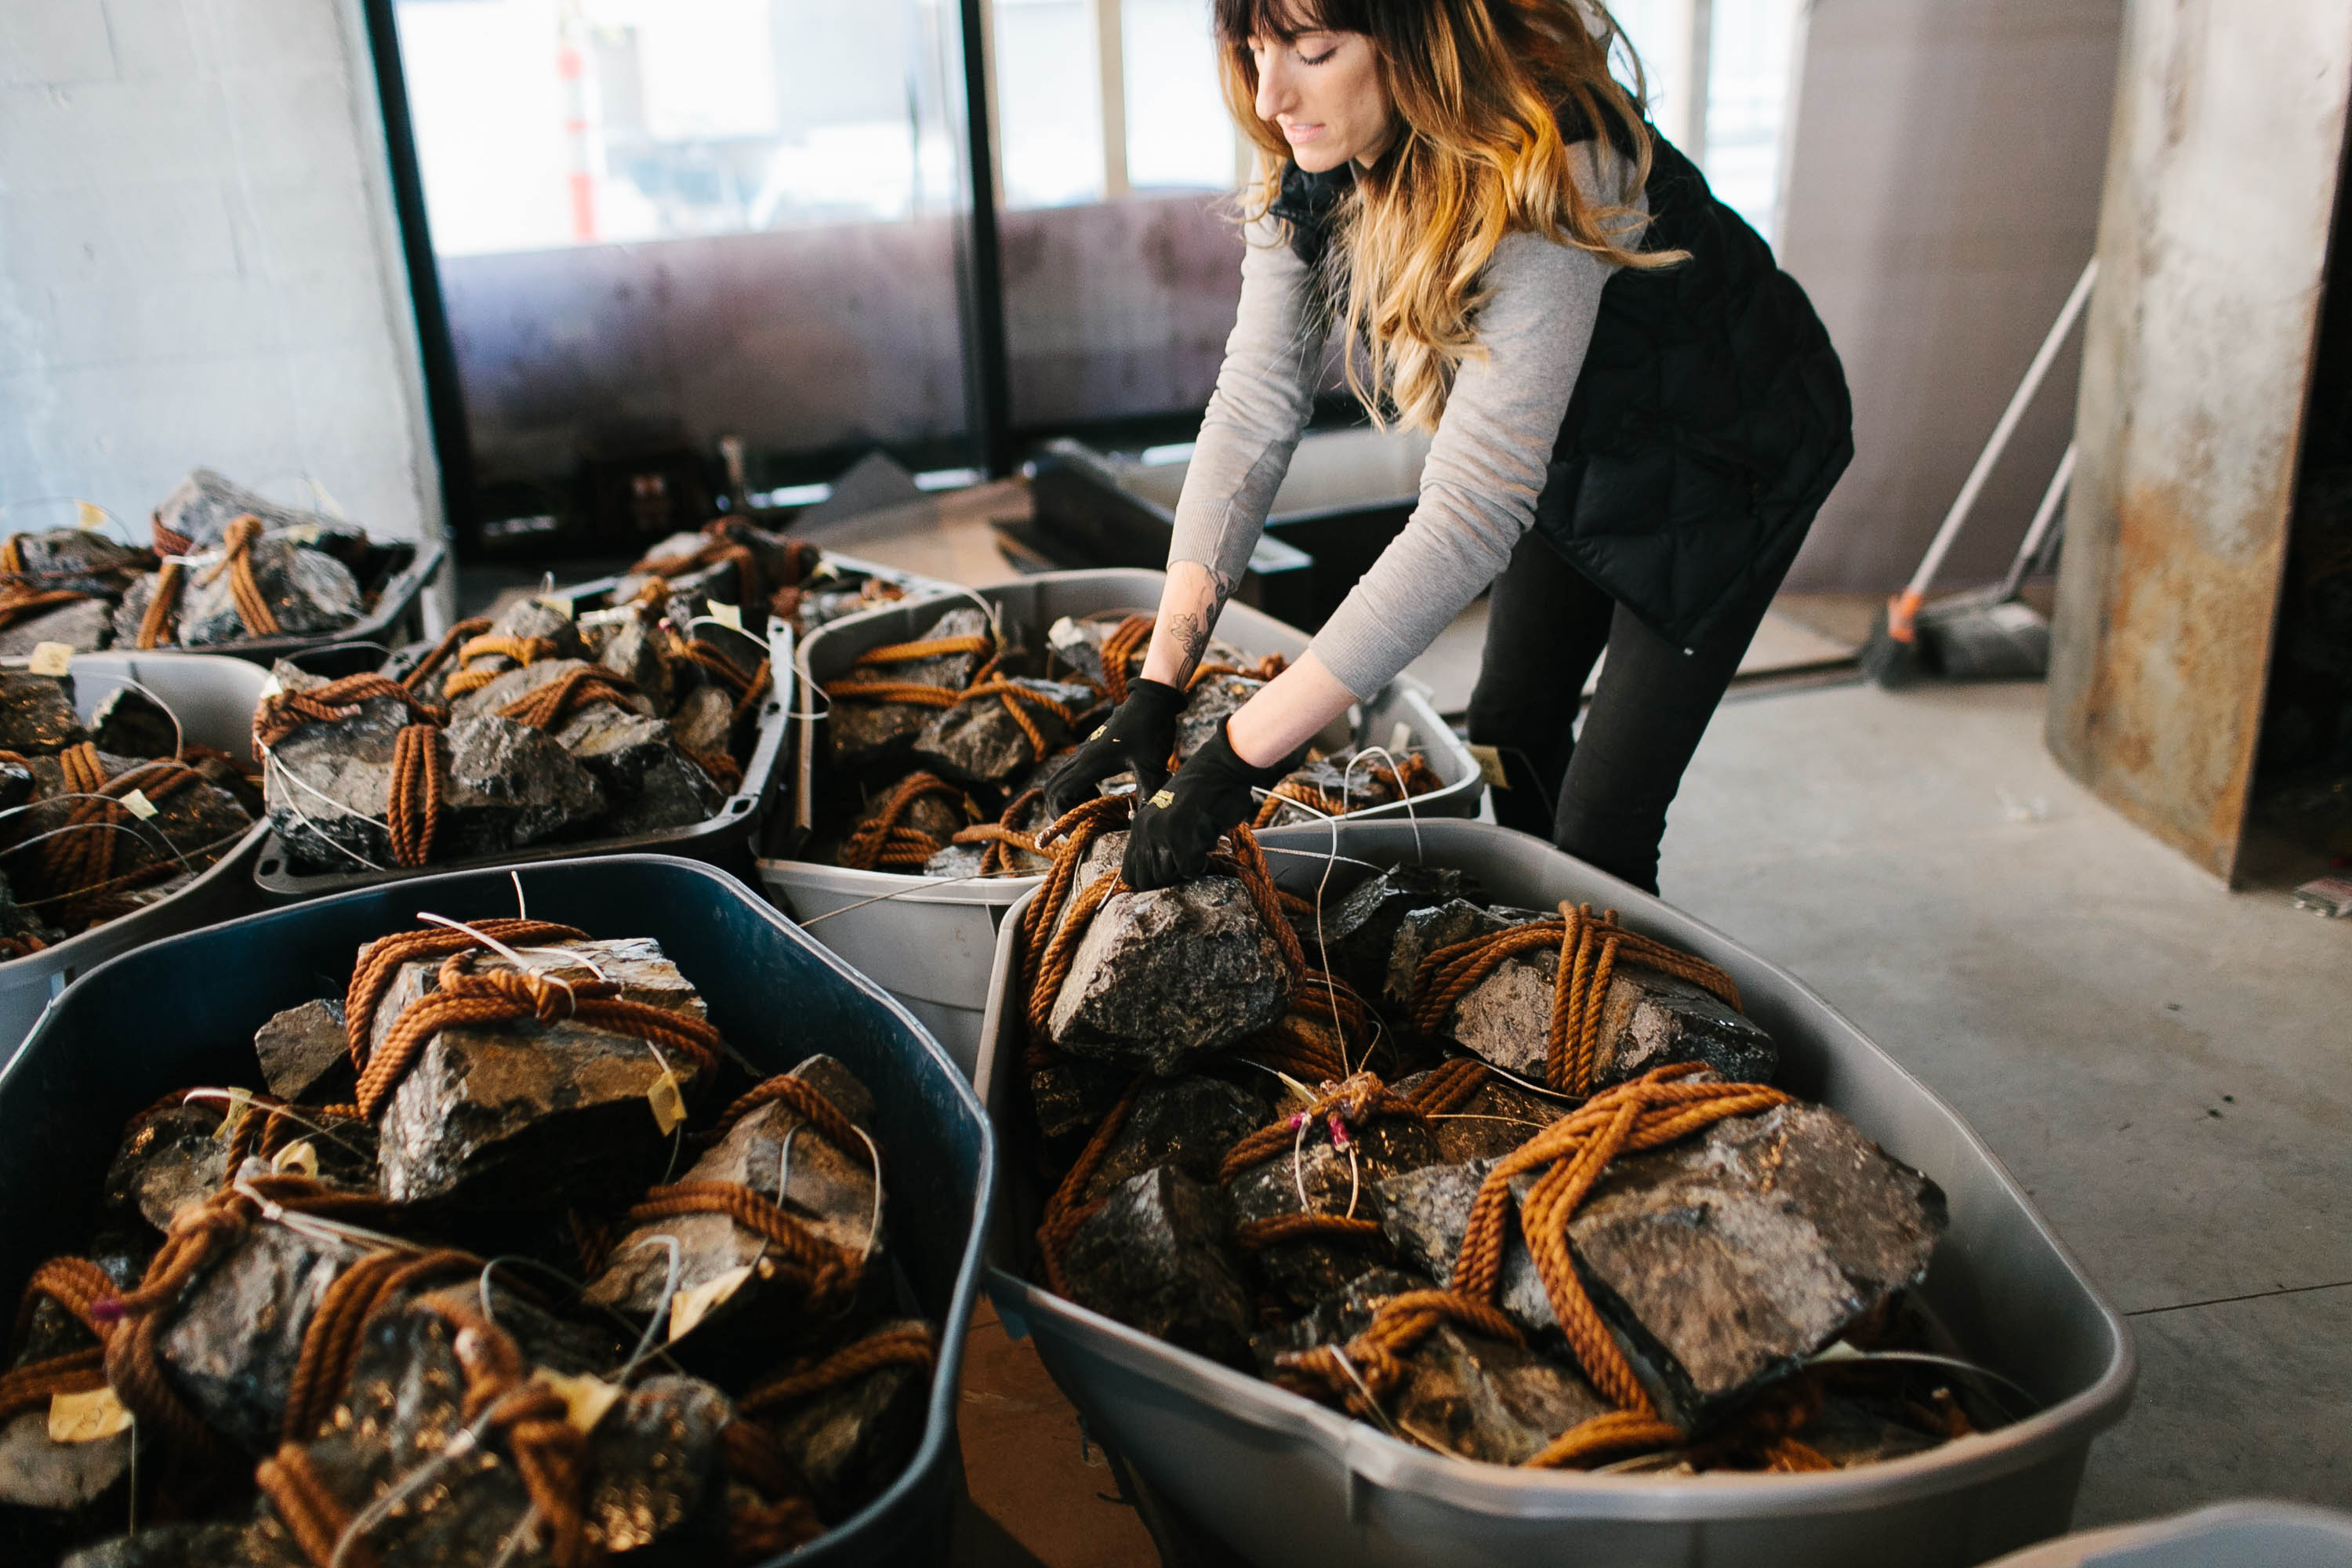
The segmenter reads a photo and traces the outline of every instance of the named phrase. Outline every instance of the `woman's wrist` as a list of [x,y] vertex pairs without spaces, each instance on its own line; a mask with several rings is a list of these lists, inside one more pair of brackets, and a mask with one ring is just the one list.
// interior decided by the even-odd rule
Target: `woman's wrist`
[[1309,651],[1273,681],[1255,694],[1226,721],[1227,742],[1238,758],[1252,767],[1270,768],[1302,748],[1355,700],[1354,695]]

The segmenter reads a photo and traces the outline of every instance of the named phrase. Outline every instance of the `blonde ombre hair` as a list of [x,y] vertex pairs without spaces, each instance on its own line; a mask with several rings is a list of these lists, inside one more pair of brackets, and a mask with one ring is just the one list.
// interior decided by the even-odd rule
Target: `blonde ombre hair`
[[[1475,351],[1480,277],[1501,238],[1524,228],[1628,267],[1653,268],[1685,259],[1685,252],[1634,250],[1647,217],[1630,205],[1597,202],[1578,184],[1561,119],[1631,153],[1628,194],[1643,188],[1652,162],[1639,61],[1625,48],[1636,86],[1632,93],[1612,77],[1609,60],[1622,36],[1601,0],[1214,0],[1223,89],[1237,125],[1260,152],[1257,178],[1243,192],[1245,216],[1261,217],[1276,200],[1291,152],[1278,129],[1255,114],[1258,78],[1249,39],[1288,42],[1307,32],[1356,32],[1370,40],[1397,125],[1396,138],[1371,167],[1357,169],[1353,194],[1334,212],[1327,274],[1336,325],[1343,330],[1349,385],[1376,422],[1434,429],[1461,362]],[[1606,147],[1594,147],[1598,167],[1612,165]]]

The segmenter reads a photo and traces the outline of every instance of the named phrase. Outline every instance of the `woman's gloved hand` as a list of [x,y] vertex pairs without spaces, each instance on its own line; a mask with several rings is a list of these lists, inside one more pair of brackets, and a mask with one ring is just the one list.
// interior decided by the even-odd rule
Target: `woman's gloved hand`
[[1212,849],[1227,831],[1252,816],[1255,803],[1253,789],[1272,787],[1289,769],[1284,764],[1261,769],[1246,763],[1233,750],[1223,723],[1213,737],[1192,754],[1163,789],[1147,796],[1135,812],[1121,868],[1128,887],[1142,891],[1165,887],[1201,876]]
[[1096,786],[1104,779],[1131,770],[1137,776],[1139,798],[1148,798],[1166,783],[1168,761],[1174,748],[1177,718],[1188,700],[1184,690],[1159,681],[1138,678],[1129,683],[1129,695],[1103,725],[1077,748],[1045,786],[1045,804],[1055,819],[1096,795]]

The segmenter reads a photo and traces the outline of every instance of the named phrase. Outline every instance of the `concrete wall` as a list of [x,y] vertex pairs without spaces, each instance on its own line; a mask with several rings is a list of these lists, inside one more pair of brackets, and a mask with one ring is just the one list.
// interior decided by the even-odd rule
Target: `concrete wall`
[[147,514],[192,466],[209,466],[287,500],[306,497],[309,474],[355,520],[383,534],[415,536],[442,524],[412,311],[389,193],[381,116],[359,0],[6,0],[0,4],[0,496],[8,526],[53,525],[74,515],[42,498],[88,498],[124,518],[143,541]]
[[[1856,459],[1820,518],[1789,580],[1794,588],[1893,590],[1907,578],[2094,247],[2124,0],[1811,0],[1780,234],[1781,261],[1810,292],[1844,360],[1856,406]],[[1945,570],[1948,584],[1992,579],[2004,568],[2070,436],[2078,352],[2070,346],[2018,435]]]

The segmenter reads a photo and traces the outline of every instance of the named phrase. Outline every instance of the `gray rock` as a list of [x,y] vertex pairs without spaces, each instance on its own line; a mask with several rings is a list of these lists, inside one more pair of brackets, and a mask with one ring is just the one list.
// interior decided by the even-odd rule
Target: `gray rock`
[[1072,1053],[1136,1061],[1165,1078],[1176,1075],[1190,1060],[1267,1027],[1283,1015],[1292,984],[1276,939],[1237,879],[1213,874],[1171,889],[1114,894],[1104,902],[1076,949],[1069,973],[1049,1016],[1049,1033],[1054,1044]]
[[1146,1084],[1080,1198],[1084,1203],[1101,1199],[1136,1175],[1158,1165],[1170,1165],[1198,1183],[1215,1184],[1223,1156],[1233,1145],[1273,1119],[1273,1108],[1266,1100],[1217,1078],[1190,1075]]
[[26,585],[36,591],[66,590],[109,600],[120,595],[128,584],[154,564],[152,554],[92,529],[63,528],[14,535]]
[[1429,954],[1455,943],[1492,934],[1546,917],[1528,911],[1489,909],[1461,899],[1450,899],[1435,906],[1411,908],[1399,919],[1386,969],[1383,994],[1391,1004],[1403,1005],[1411,1000],[1412,983],[1421,962]]
[[207,1198],[222,1185],[227,1173],[227,1143],[215,1135],[222,1121],[218,1101],[198,1102],[146,1113],[133,1121],[105,1177],[103,1203],[110,1213],[122,1217],[134,1214],[159,1232],[167,1229],[174,1214],[185,1205]]
[[[445,1029],[430,1038],[381,1112],[381,1191],[396,1204],[436,1201],[470,1208],[544,1207],[634,1195],[659,1173],[673,1140],[661,1134],[646,1097],[664,1070],[664,1060],[645,1041],[567,1018],[547,1025],[532,1020]],[[624,998],[700,1016],[703,1004],[651,939],[569,943],[621,987]],[[379,1048],[408,1003],[436,988],[438,963],[419,962],[398,970],[378,1013],[371,1049]],[[594,977],[585,963],[550,963],[539,972],[577,983]],[[698,1075],[689,1061],[665,1052],[690,1098]],[[478,955],[477,972],[511,971],[513,965],[497,955]]]
[[1369,1001],[1381,997],[1399,930],[1409,911],[1481,896],[1475,879],[1459,869],[1404,864],[1384,870],[1323,909],[1319,922],[1311,918],[1297,921],[1302,940],[1327,967]]
[[554,735],[559,743],[601,782],[610,804],[604,826],[609,834],[637,834],[693,825],[707,820],[727,798],[724,791],[698,765],[677,751],[669,724],[600,700],[582,708]]
[[155,510],[155,520],[166,529],[190,539],[196,550],[218,549],[230,524],[243,515],[257,516],[270,531],[299,529],[317,531],[321,535],[356,532],[350,525],[325,513],[275,503],[252,491],[238,487],[215,471],[202,468],[193,470]]
[[100,1499],[128,1476],[131,1434],[126,1431],[95,1442],[55,1443],[47,1436],[48,1411],[46,1405],[24,1413],[0,1427],[0,1506],[61,1511],[80,1509]]
[[58,643],[79,653],[106,648],[114,639],[114,607],[110,599],[90,598],[59,605],[0,629],[0,658],[17,658],[29,657],[42,643]]
[[590,642],[596,663],[632,682],[645,694],[656,711],[667,711],[672,703],[671,678],[667,663],[661,655],[660,632],[634,609],[604,613],[620,617],[609,624],[597,624],[589,617],[583,617],[582,633]]
[[184,739],[171,713],[146,694],[128,686],[118,688],[101,700],[91,720],[92,735],[100,752],[131,758],[167,758],[176,756]]
[[[722,1359],[751,1342],[772,1341],[794,1311],[796,1299],[778,1279],[771,1243],[725,1215],[688,1215],[641,1224],[619,1238],[604,1272],[589,1285],[585,1300],[646,1318],[660,1310],[669,1300],[667,1248],[649,1244],[656,1236],[676,1237],[682,1253],[677,1290],[693,1290],[731,1269],[749,1267],[753,1271],[725,1300],[715,1305],[685,1342],[709,1357]],[[887,1194],[877,1195],[875,1166],[868,1150],[839,1151],[786,1102],[773,1101],[745,1116],[678,1180],[735,1184],[750,1187],[804,1224],[815,1237],[856,1256],[883,1257],[887,1226]],[[837,1060],[819,1056],[802,1064],[792,1075],[807,1079],[855,1123],[870,1115],[871,1096]],[[877,1281],[884,1271],[878,1264],[868,1268],[868,1279]],[[835,1093],[845,1079],[855,1092]]]
[[[1381,1184],[1433,1163],[1437,1156],[1436,1140],[1423,1124],[1402,1118],[1380,1117],[1352,1131],[1353,1147],[1348,1153],[1334,1150],[1326,1126],[1312,1127],[1295,1153],[1281,1152],[1238,1173],[1226,1189],[1236,1232],[1252,1223],[1307,1214],[1382,1221]],[[1387,1262],[1391,1252],[1377,1240],[1360,1241],[1341,1237],[1315,1236],[1260,1247],[1253,1255],[1268,1283],[1302,1310],[1334,1295],[1354,1279]]]
[[[1480,1160],[1456,1164],[1431,1164],[1378,1184],[1383,1229],[1400,1259],[1433,1278],[1441,1286],[1450,1285],[1466,1228],[1470,1206],[1494,1162]],[[1506,1223],[1507,1238],[1497,1306],[1523,1328],[1554,1342],[1559,1339],[1558,1324],[1539,1277],[1518,1230],[1516,1200],[1524,1197],[1528,1184],[1524,1180],[1513,1185],[1514,1200]]]
[[[882,1366],[848,1384],[793,1407],[772,1422],[772,1432],[782,1455],[806,1484],[821,1515],[833,1521],[845,1518],[896,1480],[922,1441],[931,1381],[928,1369],[904,1363]],[[877,1324],[866,1338],[922,1326],[919,1320],[899,1319]]]
[[[359,585],[347,566],[322,551],[307,548],[286,537],[264,537],[251,545],[249,557],[256,579],[282,634],[306,636],[342,629],[359,618],[363,609]],[[176,615],[177,643],[192,648],[243,641],[252,637],[236,608],[232,574],[225,573],[206,584],[207,565],[191,564]]]
[[[1701,1061],[1732,1081],[1769,1082],[1777,1068],[1777,1048],[1768,1034],[1715,995],[1685,980],[1622,962],[1615,967],[1603,1007],[1593,1079],[1596,1088],[1620,1083],[1661,1065]],[[1441,1028],[1444,1034],[1482,1058],[1520,1076],[1545,1081],[1548,1033],[1560,955],[1549,948],[1538,953],[1506,961],[1460,1001]]]
[[[1056,710],[1025,702],[1023,710],[1045,743],[1041,754],[1006,704],[1019,700],[1000,696],[975,700],[938,711],[913,743],[914,761],[957,780],[1001,786],[1060,751],[1071,739],[1069,723]],[[1094,694],[1086,687],[1014,677],[1009,683],[1035,694],[1078,716],[1094,705]]]
[[276,1014],[256,1033],[255,1048],[269,1092],[289,1102],[349,1102],[354,1078],[348,1048],[342,1001],[339,998],[316,999]]
[[1252,1300],[1236,1260],[1227,1247],[1225,1207],[1218,1192],[1166,1165],[1133,1177],[1077,1229],[1063,1258],[1072,1300],[1161,1340],[1231,1365],[1247,1366]]
[[1030,1070],[1031,1098],[1041,1135],[1050,1142],[1088,1138],[1119,1100],[1135,1075],[1133,1068],[1118,1064],[1074,1058],[1051,1061]]
[[[850,699],[831,701],[826,708],[829,754],[834,765],[852,768],[906,753],[941,710],[929,707]],[[856,667],[835,679],[837,682],[889,681],[943,687],[959,692],[970,685],[983,658],[978,654],[953,654]],[[908,640],[920,642],[983,635],[989,630],[985,616],[975,607],[950,611]]]
[[149,1523],[133,1534],[118,1537],[74,1552],[61,1562],[60,1568],[308,1568],[308,1560],[281,1531],[274,1540],[241,1523]]
[[723,688],[706,686],[693,689],[680,696],[669,721],[677,744],[693,754],[726,754],[732,737],[734,700]]
[[1427,1276],[1381,1266],[1353,1278],[1337,1292],[1318,1302],[1299,1317],[1259,1331],[1251,1338],[1252,1350],[1260,1375],[1271,1380],[1279,1369],[1281,1356],[1330,1343],[1344,1345],[1369,1327],[1380,1304],[1389,1297],[1436,1287]]
[[[555,683],[575,670],[593,668],[588,660],[572,658],[552,658],[509,668],[487,684],[451,700],[452,720],[494,712],[547,685]],[[641,696],[624,696],[621,705],[639,713],[650,713],[652,704]],[[477,663],[486,668],[492,660],[486,657]]]
[[1180,765],[1221,731],[1225,721],[1266,683],[1248,678],[1230,675],[1213,678],[1193,688],[1177,721],[1176,756]]
[[[929,793],[910,803],[898,818],[899,825],[924,834],[944,845],[959,831],[973,823],[973,816],[946,796]],[[879,818],[894,784],[888,788],[877,789],[857,814],[850,830],[853,835],[856,827]],[[899,871],[905,868],[888,868]]]
[[27,756],[47,755],[90,739],[75,711],[70,677],[54,678],[20,671],[0,671],[0,748]]
[[608,801],[598,781],[546,732],[486,713],[454,725],[443,734],[448,786],[444,795],[444,844],[436,847],[442,859],[495,853],[579,835],[602,816]]
[[[508,605],[494,618],[488,635],[521,639],[541,638],[553,643],[557,658],[586,659],[590,651],[573,617],[534,598],[523,598]],[[485,659],[486,666],[497,668],[497,664]]]
[[172,1312],[157,1341],[158,1353],[176,1389],[212,1428],[254,1456],[275,1449],[304,1334],[326,1291],[343,1270],[366,1255],[362,1247],[343,1241],[318,1239],[282,1225],[260,1223],[250,1226],[206,1263]]
[[[1570,1109],[1565,1101],[1542,1096],[1490,1073],[1474,1095],[1454,1110],[1431,1119],[1441,1163],[1451,1164],[1496,1158],[1514,1150]],[[1429,1074],[1420,1072],[1392,1084],[1394,1091],[1409,1098]]]
[[[155,816],[125,823],[121,831],[109,833],[113,839],[112,874],[126,875],[186,857],[183,871],[201,870],[230,847],[252,826],[252,818],[236,796],[207,782],[194,782],[152,798]],[[17,821],[26,837],[66,826],[78,802],[67,799],[62,763],[54,757],[39,756],[29,759],[40,803]],[[142,766],[145,759],[110,754],[101,750],[99,760],[110,779]],[[50,886],[34,865],[17,868],[28,889],[37,885],[51,897],[76,890],[68,886]],[[165,775],[158,769],[150,781],[159,784]]]

